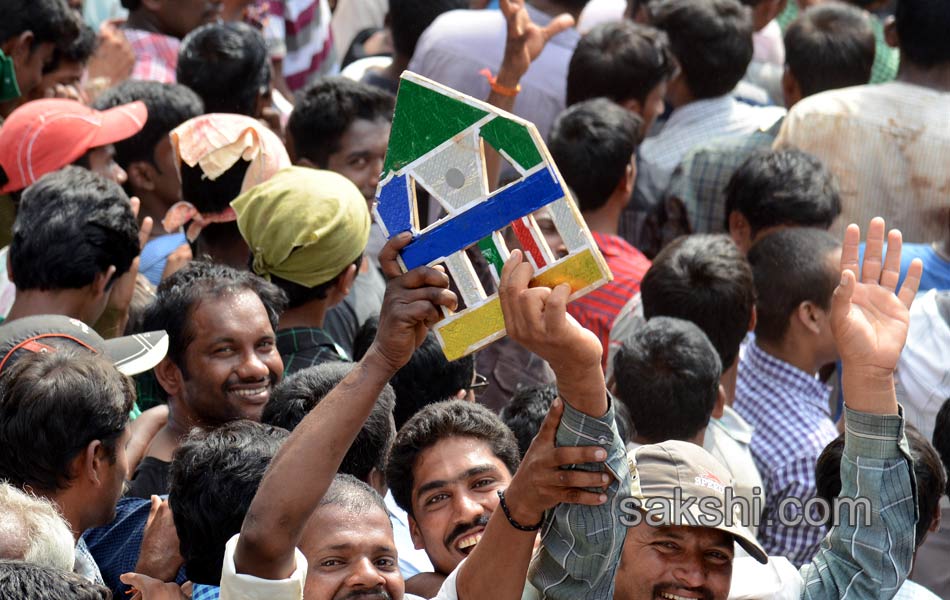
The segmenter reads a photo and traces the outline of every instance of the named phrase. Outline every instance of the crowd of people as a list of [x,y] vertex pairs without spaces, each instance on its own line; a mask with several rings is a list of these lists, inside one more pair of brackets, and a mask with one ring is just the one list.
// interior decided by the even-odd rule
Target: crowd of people
[[[0,0],[0,583],[2,599],[383,600],[652,600],[950,598],[950,142],[950,1],[929,0]],[[612,275],[611,282],[571,302],[569,286],[533,287],[535,268],[512,231],[501,231],[511,253],[500,270],[467,250],[486,292],[499,294],[507,336],[473,354],[448,362],[432,326],[460,307],[458,288],[441,262],[405,271],[399,255],[413,234],[386,235],[373,214],[403,71],[407,69],[533,122]],[[507,157],[485,146],[486,181],[493,192],[514,179]],[[532,214],[551,257],[568,255],[547,208]],[[417,232],[447,216],[420,184],[414,221]]]

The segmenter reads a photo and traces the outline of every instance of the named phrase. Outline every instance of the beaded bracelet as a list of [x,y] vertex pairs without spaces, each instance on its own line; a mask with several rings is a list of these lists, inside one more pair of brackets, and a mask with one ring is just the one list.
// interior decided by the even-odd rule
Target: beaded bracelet
[[499,489],[497,492],[500,500],[500,505],[504,514],[511,526],[520,531],[530,532],[539,530],[542,526],[544,521],[543,517],[538,523],[532,526],[526,526],[519,523],[512,518],[509,509],[505,500],[504,491]]

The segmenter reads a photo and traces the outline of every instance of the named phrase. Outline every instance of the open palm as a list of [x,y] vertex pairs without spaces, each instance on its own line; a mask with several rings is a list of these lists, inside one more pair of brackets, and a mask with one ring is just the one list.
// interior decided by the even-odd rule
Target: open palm
[[832,326],[841,360],[846,367],[863,372],[889,374],[896,366],[906,339],[909,323],[909,309],[918,289],[923,265],[918,259],[912,262],[902,287],[896,291],[900,273],[901,238],[900,231],[892,230],[888,236],[887,256],[882,261],[885,225],[883,219],[877,218],[870,223],[863,265],[858,264],[860,229],[852,224],[846,231],[841,262],[842,280],[834,295],[832,305]]

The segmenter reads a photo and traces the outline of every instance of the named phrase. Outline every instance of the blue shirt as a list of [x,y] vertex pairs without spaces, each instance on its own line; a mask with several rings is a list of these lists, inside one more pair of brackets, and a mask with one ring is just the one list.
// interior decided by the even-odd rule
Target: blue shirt
[[[931,244],[903,244],[901,252],[901,273],[899,285],[902,285],[911,261],[915,258],[921,259],[924,267],[918,292],[922,293],[934,289],[941,291],[950,290],[950,264],[935,251]],[[859,262],[863,264],[865,244],[861,244],[859,251]],[[886,256],[886,244],[884,250]]]
[[[146,522],[152,505],[149,500],[131,497],[126,497],[119,500],[116,510],[116,516],[112,523],[101,527],[88,530],[84,533],[82,538],[99,567],[106,586],[112,590],[114,598],[127,598],[125,592],[132,588],[119,581],[119,576],[125,573],[134,572],[140,551]],[[179,585],[187,581],[182,567],[175,580]]]
[[149,241],[141,251],[139,271],[154,285],[159,285],[169,255],[186,242],[186,236],[182,233],[175,233],[158,237]]
[[193,587],[191,600],[218,600],[220,593],[220,587],[209,585],[195,583]]

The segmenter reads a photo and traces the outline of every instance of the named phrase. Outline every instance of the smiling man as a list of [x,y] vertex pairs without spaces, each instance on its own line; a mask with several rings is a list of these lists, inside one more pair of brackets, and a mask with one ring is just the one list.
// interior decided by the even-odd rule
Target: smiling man
[[148,499],[151,494],[166,494],[169,489],[169,468],[172,456],[181,441],[193,427],[211,428],[239,419],[259,421],[272,389],[281,379],[283,368],[274,333],[279,316],[286,303],[286,297],[276,286],[250,273],[215,264],[198,261],[190,264],[162,283],[153,302],[146,310],[145,323],[167,331],[169,338],[169,354],[154,370],[155,376],[167,397],[169,409],[168,422],[153,439],[132,480],[132,495]]
[[498,490],[506,488],[519,464],[519,452],[515,436],[496,415],[482,405],[461,401],[450,401],[429,405],[406,422],[397,435],[387,467],[387,481],[397,503],[408,513],[410,532],[417,548],[425,550],[437,572],[443,576],[451,573],[478,543],[491,515],[499,503]]

